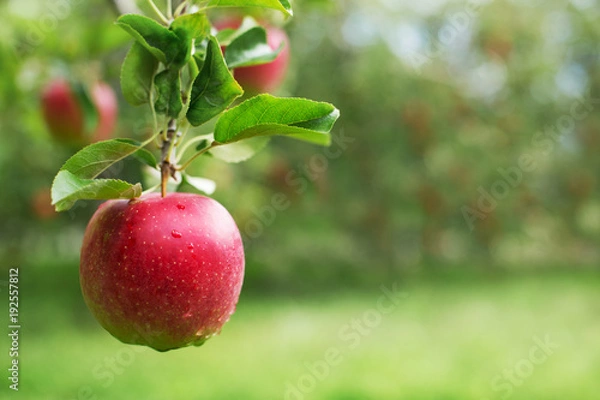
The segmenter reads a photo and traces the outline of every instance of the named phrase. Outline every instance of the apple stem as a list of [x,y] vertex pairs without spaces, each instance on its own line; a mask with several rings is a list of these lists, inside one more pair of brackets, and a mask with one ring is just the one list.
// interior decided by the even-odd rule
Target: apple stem
[[171,119],[168,124],[166,136],[163,140],[161,151],[161,193],[162,197],[165,197],[167,193],[167,184],[169,177],[175,178],[176,169],[170,160],[174,152],[174,144],[176,140],[177,132],[177,125],[175,119]]
[[152,10],[161,22],[165,24],[167,26],[169,26],[170,22],[158,8],[155,3],[151,0],[147,0],[148,5],[150,6]]
[[178,5],[174,13],[174,16],[177,17],[182,15],[186,13],[187,9],[187,1],[183,1],[182,3]]

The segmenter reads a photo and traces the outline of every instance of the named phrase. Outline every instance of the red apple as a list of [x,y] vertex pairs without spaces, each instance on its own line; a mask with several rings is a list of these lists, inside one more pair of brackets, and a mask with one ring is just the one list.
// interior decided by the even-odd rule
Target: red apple
[[31,207],[34,214],[38,219],[43,220],[49,220],[54,218],[59,215],[55,210],[54,206],[51,205],[51,188],[46,187],[35,191],[31,199]]
[[116,95],[110,86],[103,82],[98,82],[91,87],[90,96],[98,114],[98,123],[92,132],[86,132],[85,114],[78,98],[68,81],[60,78],[49,83],[44,89],[42,95],[42,110],[44,119],[49,130],[53,137],[62,142],[73,143],[81,145],[111,138],[115,128],[118,110],[118,105]]
[[[289,44],[289,39],[285,31],[279,27],[267,25],[265,29],[267,33],[267,41],[272,50],[278,49],[283,42],[284,46],[276,58],[271,62],[254,66],[236,68],[233,72],[235,78],[245,91],[251,94],[270,92],[275,91],[283,82],[288,68],[290,55]],[[233,29],[237,29],[241,25],[242,19],[224,19],[215,23],[215,27],[220,30],[228,28]]]
[[80,278],[83,296],[89,308],[101,325],[114,336],[125,343],[147,345],[159,351],[165,351],[191,345],[200,346],[209,338],[218,333],[234,312],[242,286],[244,271],[244,253],[240,233],[231,215],[216,201],[203,196],[186,193],[171,193],[163,198],[158,193],[131,200],[109,200],[101,205],[92,218],[85,232],[81,251]]
[[97,82],[93,87],[91,92],[93,103],[95,104],[99,117],[99,122],[92,136],[92,142],[107,140],[113,137],[117,121],[118,111],[118,102],[114,91],[111,86],[103,82]]

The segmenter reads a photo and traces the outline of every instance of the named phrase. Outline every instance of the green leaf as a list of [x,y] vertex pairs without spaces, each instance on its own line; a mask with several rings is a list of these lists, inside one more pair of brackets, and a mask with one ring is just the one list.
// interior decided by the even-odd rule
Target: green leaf
[[158,67],[158,60],[138,42],[134,42],[125,59],[122,66],[120,79],[122,92],[126,101],[135,106],[143,105],[149,102],[150,94],[152,89],[153,79]]
[[136,159],[144,164],[149,166],[153,168],[157,167],[158,162],[154,154],[142,147],[140,143],[134,140],[130,139],[117,139],[122,142],[129,143],[135,145],[139,147],[139,149],[131,155]]
[[220,44],[224,46],[228,45],[237,35],[237,29],[227,28],[217,32],[216,36],[215,36]]
[[84,148],[71,157],[63,166],[55,178],[52,188],[52,202],[56,207],[56,211],[66,211],[78,200],[87,199],[133,198],[140,196],[142,190],[139,184],[134,185],[123,181],[111,179],[93,179],[112,165],[128,156],[133,155],[147,164],[156,166],[156,160],[152,154],[143,148],[141,143],[128,139],[115,139],[107,141],[95,143]]
[[172,69],[168,69],[161,72],[155,76],[154,84],[157,90],[157,98],[155,104],[155,109],[157,113],[164,114],[171,118],[178,118],[179,114],[183,108],[183,102],[181,94],[181,83],[179,71]]
[[198,65],[195,57],[190,60],[184,68],[182,68],[180,73],[182,89],[182,100],[184,104],[185,112],[189,109],[190,100],[194,82],[199,73]]
[[222,114],[216,124],[214,134],[215,140],[220,143],[230,143],[249,138],[260,136],[267,136],[282,135],[322,145],[329,145],[331,141],[329,133],[339,116],[339,112],[332,104],[299,98],[277,98],[266,93],[249,99]]
[[190,75],[194,75],[194,79],[198,75],[204,64],[204,58],[205,54],[199,55],[201,54],[195,54],[189,64],[188,63],[190,70]]
[[208,44],[206,58],[200,72],[193,83],[190,105],[187,114],[187,119],[192,125],[197,126],[202,124],[220,113],[224,110],[238,97],[243,94],[243,90],[235,80],[224,61],[219,45],[215,38],[211,37]]
[[[147,151],[142,148],[140,143],[127,139],[113,139],[108,141],[98,142],[87,146],[68,159],[62,167],[60,171],[67,171],[82,179],[89,179],[94,178],[115,163],[134,153]],[[146,154],[144,157],[149,158]]]
[[183,15],[177,18],[173,21],[169,29],[174,32],[180,40],[180,48],[179,52],[173,61],[176,66],[180,67],[184,65],[190,60],[192,53],[192,49],[195,39],[207,37],[210,32],[210,23],[205,13],[195,13]]
[[182,181],[176,190],[179,192],[200,192],[208,195],[212,195],[216,189],[216,183],[210,179],[198,177],[194,177],[184,173],[182,173]]
[[83,112],[84,132],[85,135],[91,137],[99,123],[99,112],[95,105],[87,88],[81,82],[70,82],[71,89],[75,96],[78,104],[81,108]]
[[154,20],[140,15],[132,14],[126,14],[117,19],[117,24],[121,27],[150,52],[153,56],[166,65],[169,65],[179,53],[181,49],[180,40],[176,34]]
[[231,42],[244,33],[249,30],[256,27],[260,27],[260,24],[251,16],[245,16],[237,29],[227,28],[220,30],[216,35],[218,41],[221,46],[228,46]]
[[[197,151],[201,151],[208,148],[211,144],[212,140],[212,138],[210,142],[208,139],[204,139],[198,143],[195,149]],[[212,137],[212,134],[208,135]]]
[[291,6],[288,0],[209,0],[207,6],[210,7],[256,7],[269,8],[281,11],[285,14],[290,16],[293,14]]
[[260,27],[255,27],[246,31],[234,39],[227,48],[225,54],[225,59],[229,68],[235,68],[254,65],[267,63],[273,61],[284,47],[286,43],[282,43],[278,49],[274,50],[268,45],[266,32],[264,28]]
[[154,168],[157,167],[157,161],[156,157],[152,153],[145,149],[140,149],[131,155],[133,156],[133,157],[144,164]]
[[182,37],[193,39],[203,38],[209,35],[211,25],[205,13],[195,13],[191,14],[185,14],[175,19],[171,24],[170,29],[181,38]]
[[56,211],[65,211],[71,208],[77,200],[86,199],[104,200],[121,198],[128,199],[139,197],[142,193],[142,188],[140,184],[131,184],[124,181],[112,179],[81,179],[74,174],[65,170],[61,170],[55,178],[52,187],[52,203],[55,207]]
[[218,146],[211,149],[209,153],[216,158],[229,163],[236,163],[244,161],[250,158],[265,147],[271,138],[268,137],[255,137],[255,138]]
[[206,39],[201,41],[196,41],[195,46],[195,51],[193,57],[199,69],[200,70],[201,70],[206,56],[207,50],[210,40],[209,41],[210,37]]

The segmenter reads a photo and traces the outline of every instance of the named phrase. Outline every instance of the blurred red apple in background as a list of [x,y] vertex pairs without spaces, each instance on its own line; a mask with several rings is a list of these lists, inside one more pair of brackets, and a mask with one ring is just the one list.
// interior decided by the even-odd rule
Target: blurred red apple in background
[[90,123],[87,119],[91,118],[85,111],[82,98],[75,91],[73,85],[64,79],[57,79],[52,81],[44,88],[41,99],[43,117],[50,132],[55,139],[61,142],[83,145],[98,141],[110,139],[113,134],[117,120],[118,104],[116,96],[113,90],[108,84],[99,81],[94,84],[89,92],[90,99],[97,115],[97,122],[92,130],[87,127]]
[[[269,47],[274,50],[278,49],[283,42],[284,46],[276,58],[271,62],[253,66],[235,68],[233,72],[235,78],[247,93],[252,94],[256,94],[275,91],[283,82],[288,68],[290,55],[289,42],[289,38],[284,30],[276,26],[266,25],[265,28],[267,35],[267,40]],[[227,29],[238,29],[242,22],[242,18],[225,18],[215,22],[215,26],[218,30]]]
[[51,203],[51,187],[46,187],[36,190],[32,196],[31,201],[31,207],[34,214],[38,219],[43,220],[49,220],[54,218],[59,215],[55,210]]

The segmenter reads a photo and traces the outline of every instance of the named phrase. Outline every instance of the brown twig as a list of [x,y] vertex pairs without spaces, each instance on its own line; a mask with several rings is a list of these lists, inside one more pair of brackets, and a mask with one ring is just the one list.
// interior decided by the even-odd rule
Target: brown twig
[[166,137],[163,141],[161,149],[161,193],[162,197],[165,197],[167,193],[167,185],[169,177],[175,178],[175,174],[176,170],[174,165],[170,161],[174,151],[174,144],[176,140],[177,130],[176,119],[171,119],[168,124]]

